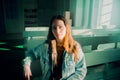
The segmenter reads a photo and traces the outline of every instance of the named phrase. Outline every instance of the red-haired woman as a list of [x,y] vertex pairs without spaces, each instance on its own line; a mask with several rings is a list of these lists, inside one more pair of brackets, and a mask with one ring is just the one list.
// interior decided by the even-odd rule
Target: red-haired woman
[[66,19],[62,16],[60,15],[56,15],[58,16],[55,16],[51,19],[47,39],[45,42],[39,45],[30,51],[27,55],[23,61],[24,62],[23,64],[25,76],[26,77],[29,79],[32,74],[30,66],[33,61],[39,58],[40,62],[41,73],[39,79],[40,80],[83,80],[85,78],[87,71],[85,59],[84,54],[78,42],[73,39],[71,32],[71,27],[68,23]]

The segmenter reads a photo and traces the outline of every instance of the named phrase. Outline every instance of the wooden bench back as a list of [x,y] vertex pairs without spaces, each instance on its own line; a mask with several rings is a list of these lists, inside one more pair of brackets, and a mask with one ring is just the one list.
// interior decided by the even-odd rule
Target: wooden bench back
[[[120,43],[120,36],[116,34],[119,34],[114,32],[116,35],[108,35],[102,36],[104,35],[100,36],[93,35],[91,36],[92,35],[87,36],[83,35],[85,36],[78,35],[84,33],[86,33],[86,31],[84,30],[80,32],[77,32],[80,34],[74,35],[73,34],[74,39],[80,43],[82,47],[91,46],[90,48],[91,50],[86,52],[85,50],[84,54],[85,52],[85,55],[87,66],[92,66],[100,64],[109,63],[107,62],[112,62],[120,60],[120,48],[118,48],[118,43]],[[24,33],[24,37],[28,38],[27,39],[26,46],[28,49],[28,50],[45,41],[46,37],[47,34],[49,34],[45,31],[36,31],[30,32],[32,31],[26,31],[28,32]],[[99,50],[99,46],[102,45],[105,47],[104,44],[110,44],[110,43],[114,44],[113,48],[103,49]],[[38,37],[39,35],[39,38],[31,38],[32,37]],[[87,32],[90,32],[90,30],[87,30]],[[97,30],[93,30],[94,33]],[[99,30],[100,34],[101,33],[100,31],[102,30]],[[75,32],[74,30],[73,32]],[[30,37],[30,40],[29,38]]]

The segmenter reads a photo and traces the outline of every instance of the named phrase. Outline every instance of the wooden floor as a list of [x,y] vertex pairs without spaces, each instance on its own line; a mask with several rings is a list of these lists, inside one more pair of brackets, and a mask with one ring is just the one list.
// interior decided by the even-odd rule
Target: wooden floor
[[[100,65],[88,67],[88,71],[86,76],[84,80],[120,80],[119,76],[120,72],[120,61],[116,61],[118,62],[109,63],[110,68],[108,70],[105,65]],[[107,65],[108,65],[108,64],[107,63]]]

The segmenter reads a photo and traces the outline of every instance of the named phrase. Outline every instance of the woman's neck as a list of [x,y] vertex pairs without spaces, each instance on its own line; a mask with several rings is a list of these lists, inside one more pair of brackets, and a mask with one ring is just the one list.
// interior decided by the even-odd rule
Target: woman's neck
[[56,44],[58,47],[62,47],[63,45],[63,43],[58,43]]
[[57,40],[57,46],[63,46],[64,42],[64,40]]

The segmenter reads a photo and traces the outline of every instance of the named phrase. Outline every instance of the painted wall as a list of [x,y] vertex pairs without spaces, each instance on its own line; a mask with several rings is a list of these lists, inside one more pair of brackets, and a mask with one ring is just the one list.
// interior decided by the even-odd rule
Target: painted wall
[[48,26],[50,21],[51,17],[57,14],[63,15],[65,13],[63,12],[69,9],[69,0],[65,1],[67,0],[51,0],[53,1],[49,0],[41,0],[43,1],[39,0],[38,1],[38,26]]
[[[7,33],[22,33],[24,29],[23,24],[24,26],[23,19],[23,6],[20,5],[22,5],[22,1],[20,0],[14,0],[16,1],[12,0],[10,4],[9,1],[10,0],[4,0],[3,5],[4,13],[5,17],[4,15],[5,23],[6,34]],[[11,4],[12,3],[12,5],[8,5]]]
[[12,0],[10,3],[9,0],[2,0],[4,1],[3,3],[3,7],[4,11],[3,9],[4,12],[3,12],[5,16],[4,17],[5,21],[5,25],[6,33],[22,33],[24,30],[25,25],[23,24],[25,24],[25,20],[24,15],[25,17],[24,9],[34,9],[34,8],[38,9],[37,15],[38,19],[38,25],[36,26],[48,26],[49,24],[50,19],[53,15],[58,14],[59,14],[63,15],[64,13],[64,11],[69,10],[69,1],[61,0],[53,0],[52,2],[49,0]]
[[2,5],[3,1],[4,0],[0,0],[0,32],[1,34],[5,33],[5,28],[4,19],[3,6],[2,7],[3,3]]
[[[71,12],[71,16],[70,16],[72,20],[72,26],[76,26],[80,28],[80,29],[85,28],[91,27],[92,25],[92,28],[96,27],[97,23],[96,21],[97,21],[98,4],[99,4],[98,0],[89,0],[91,1],[87,0],[53,0],[52,2],[49,0],[42,0],[44,1],[38,0],[17,0],[17,6],[16,6],[17,8],[15,16],[13,16],[13,19],[7,17],[6,15],[8,12],[6,10],[6,4],[4,3],[3,5],[4,9],[4,13],[5,25],[6,33],[22,33],[24,30],[25,25],[24,24],[24,8],[34,8],[34,7],[38,8],[38,26],[43,26],[41,27],[48,26],[49,24],[50,19],[53,15],[57,14],[61,14],[63,15],[65,11],[69,10]],[[120,17],[119,12],[120,14],[120,9],[118,9],[120,6],[120,0],[113,0],[113,4],[112,19],[111,24],[114,25],[120,25],[120,20],[119,22]],[[3,0],[5,1],[7,0]],[[11,0],[13,1],[15,0]]]
[[120,8],[119,10],[120,6],[120,0],[113,0],[113,8],[112,15],[111,24],[114,25],[118,25],[120,29]]

